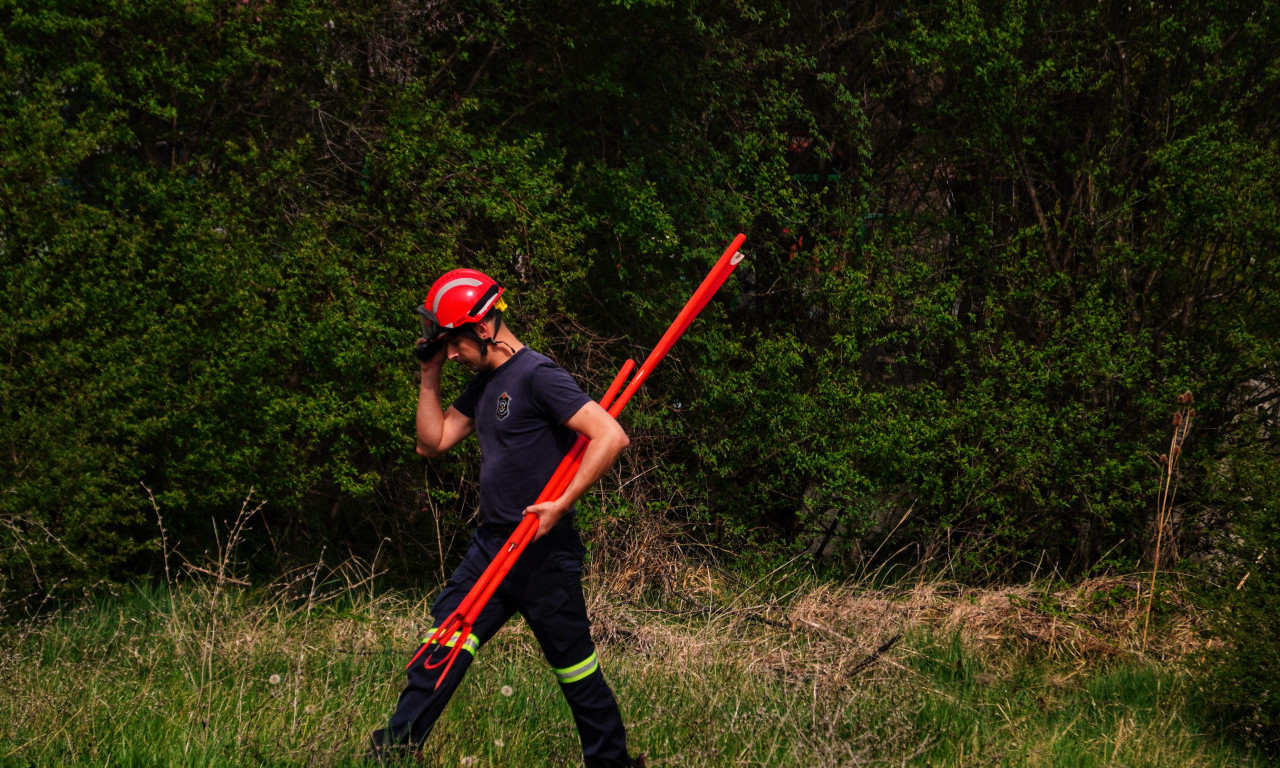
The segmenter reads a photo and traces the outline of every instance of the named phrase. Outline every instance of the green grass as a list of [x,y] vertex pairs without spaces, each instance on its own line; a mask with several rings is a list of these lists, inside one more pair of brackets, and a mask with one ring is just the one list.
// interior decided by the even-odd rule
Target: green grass
[[[815,584],[781,602],[752,605],[746,590],[731,594],[707,572],[650,599],[604,591],[624,581],[595,574],[589,583],[605,672],[618,695],[635,749],[649,752],[651,766],[1027,765],[1032,766],[1261,766],[1265,762],[1206,736],[1190,714],[1189,683],[1170,645],[1142,655],[1133,649],[1135,612],[1101,608],[1079,622],[1083,597],[1043,615],[1027,607],[1045,588],[975,593],[917,585],[894,592]],[[365,580],[310,574],[255,591],[194,581],[173,589],[148,587],[5,628],[0,645],[0,766],[340,766],[357,764],[369,733],[390,713],[403,678],[402,667],[425,628],[429,595],[376,594]],[[428,745],[427,764],[445,766],[580,766],[572,719],[530,634],[517,619],[485,647]],[[701,603],[722,608],[688,614],[670,608],[670,591],[687,590]],[[877,661],[850,675],[875,645],[900,631],[905,637]]]
[[925,643],[914,667],[937,689],[925,700],[916,721],[922,731],[932,731],[938,742],[928,752],[929,764],[958,765],[981,763],[1054,766],[1231,765],[1251,762],[1247,757],[1205,738],[1187,718],[1189,683],[1174,667],[1131,659],[1076,670],[1071,680],[1062,680],[1053,660],[992,660],[1004,667],[992,670],[954,640],[950,644]]

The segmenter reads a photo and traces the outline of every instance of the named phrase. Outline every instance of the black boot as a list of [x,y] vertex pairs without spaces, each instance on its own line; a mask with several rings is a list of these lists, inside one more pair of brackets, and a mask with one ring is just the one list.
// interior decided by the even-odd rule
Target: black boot
[[606,760],[599,758],[585,758],[586,768],[645,768],[645,754],[634,757],[628,756],[622,763],[614,760]]
[[365,761],[380,764],[401,764],[418,757],[417,753],[406,743],[387,743],[386,729],[377,729],[371,733],[369,746],[364,756]]

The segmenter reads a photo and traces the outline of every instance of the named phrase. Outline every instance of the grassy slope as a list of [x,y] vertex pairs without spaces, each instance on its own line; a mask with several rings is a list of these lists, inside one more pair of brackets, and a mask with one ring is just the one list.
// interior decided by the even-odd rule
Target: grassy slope
[[[1141,608],[1125,580],[1094,581],[1055,591],[1031,586],[977,592],[922,582],[885,591],[813,583],[772,602],[708,569],[671,564],[643,573],[624,560],[605,560],[594,567],[589,585],[604,668],[619,696],[634,744],[657,766],[1024,765],[1080,766],[1222,766],[1263,763],[1201,735],[1187,713],[1187,687],[1178,659],[1196,648],[1190,615],[1173,607],[1156,623],[1145,654],[1141,652]],[[4,630],[0,649],[0,765],[332,766],[354,764],[370,731],[390,712],[402,681],[402,667],[425,628],[427,601],[377,593],[349,566],[292,575],[267,588],[251,590],[210,580],[126,594]],[[428,746],[429,765],[560,766],[581,765],[570,715],[528,630],[514,621],[486,647]],[[904,638],[881,657],[855,671],[877,644],[901,632]]]

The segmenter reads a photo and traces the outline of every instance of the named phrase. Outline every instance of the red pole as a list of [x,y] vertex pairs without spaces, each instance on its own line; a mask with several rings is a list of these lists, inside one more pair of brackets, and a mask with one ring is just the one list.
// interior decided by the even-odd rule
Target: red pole
[[[739,234],[730,244],[707,276],[688,301],[675,320],[647,358],[622,394],[608,410],[615,419],[650,374],[726,280],[732,271],[744,256],[738,251],[745,240],[745,234]],[[543,490],[548,499],[558,498],[580,466],[581,459],[579,455],[562,477],[559,469],[551,482],[560,484],[549,495]]]
[[745,234],[739,234],[731,243],[708,275],[696,290],[649,356],[640,367],[623,392],[608,411],[616,417],[654,369],[709,301],[711,297],[727,279],[729,275],[744,256],[738,252],[745,239]]

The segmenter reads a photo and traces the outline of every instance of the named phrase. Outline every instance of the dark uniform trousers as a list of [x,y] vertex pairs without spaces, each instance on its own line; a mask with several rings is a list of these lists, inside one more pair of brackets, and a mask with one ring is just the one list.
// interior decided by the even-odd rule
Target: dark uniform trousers
[[[556,676],[575,720],[586,765],[590,768],[630,765],[624,728],[618,706],[597,662],[581,585],[581,569],[585,551],[571,520],[565,520],[548,534],[527,547],[475,622],[471,637],[446,638],[447,647],[437,647],[416,660],[407,671],[408,681],[389,724],[386,741],[420,747],[461,681],[478,650],[514,613],[520,613],[530,626]],[[507,539],[510,531],[481,526],[475,533],[463,561],[453,573],[431,609],[436,627],[455,610]],[[436,665],[458,641],[465,644],[438,690],[436,685],[444,665],[428,669],[423,663]]]

